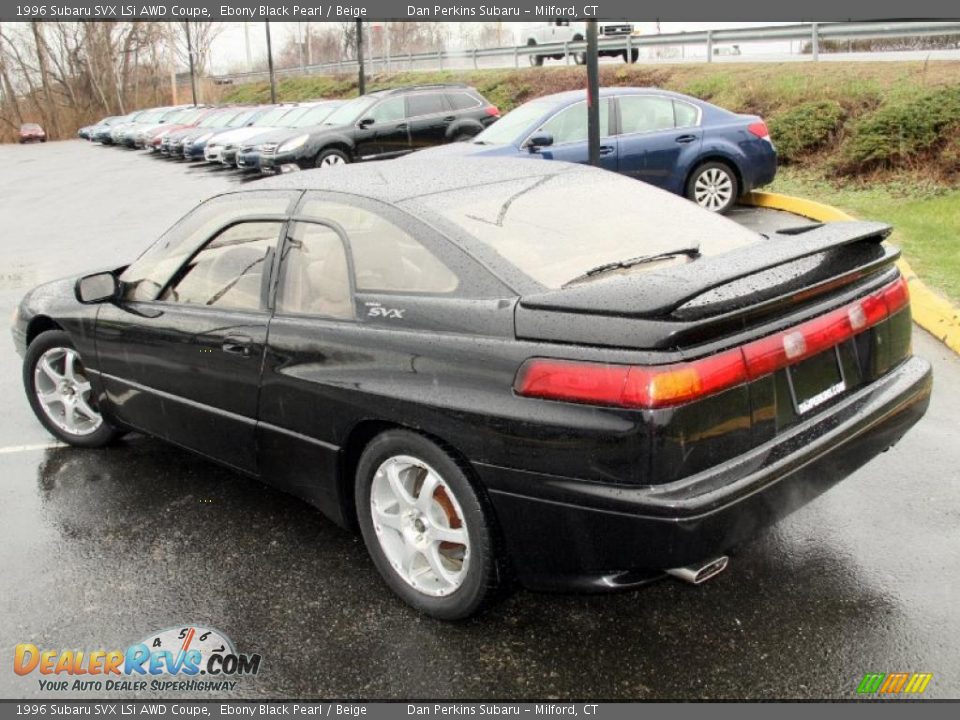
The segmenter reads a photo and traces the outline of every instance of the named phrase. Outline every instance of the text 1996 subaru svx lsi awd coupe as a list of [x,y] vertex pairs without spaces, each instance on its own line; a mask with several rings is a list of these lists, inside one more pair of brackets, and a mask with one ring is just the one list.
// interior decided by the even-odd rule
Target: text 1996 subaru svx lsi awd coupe
[[563,163],[438,158],[289,174],[202,202],[129,266],[37,287],[20,304],[14,328],[28,399],[41,422],[57,437],[78,446],[101,446],[131,428],[168,440],[305,498],[341,525],[359,527],[373,560],[389,585],[411,605],[440,618],[460,618],[476,611],[512,575],[529,587],[599,589],[634,585],[666,570],[696,581],[723,568],[723,551],[802,504],[895,443],[926,410],[931,386],[931,366],[911,353],[909,297],[884,225],[862,222],[815,225],[764,237],[661,190],[601,170]]

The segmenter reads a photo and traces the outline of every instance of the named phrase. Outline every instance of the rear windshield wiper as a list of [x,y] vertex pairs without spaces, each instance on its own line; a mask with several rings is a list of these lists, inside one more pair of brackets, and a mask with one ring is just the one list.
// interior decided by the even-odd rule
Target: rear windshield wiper
[[597,266],[563,284],[564,287],[613,270],[626,269],[638,265],[670,258],[681,255],[685,255],[691,258],[697,258],[700,254],[698,245],[655,254],[638,256],[624,260],[605,263]]

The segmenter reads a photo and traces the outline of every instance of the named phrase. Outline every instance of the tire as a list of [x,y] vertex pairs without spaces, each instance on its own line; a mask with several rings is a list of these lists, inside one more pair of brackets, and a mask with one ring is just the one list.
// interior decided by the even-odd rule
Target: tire
[[[531,66],[535,67],[539,67],[543,65],[544,61],[544,56],[532,54],[528,56],[529,61]],[[529,40],[527,44],[528,47],[536,47],[537,43],[533,40]]]
[[[576,65],[586,65],[586,52],[582,52],[578,53],[572,53],[575,66]],[[572,38],[572,42],[581,42],[585,39],[579,35]]]
[[329,168],[347,164],[351,162],[349,155],[340,149],[334,148],[328,148],[321,151],[317,156],[313,165],[317,168],[329,169]]
[[686,187],[686,197],[704,209],[721,214],[726,212],[735,204],[739,197],[739,185],[736,174],[728,164],[717,161],[711,161],[698,166],[691,174]]
[[[493,522],[485,500],[472,485],[463,467],[439,446],[420,434],[404,430],[390,430],[376,437],[364,450],[357,467],[355,492],[358,520],[366,547],[377,569],[389,587],[407,603],[420,612],[441,620],[462,619],[478,613],[496,592],[501,574],[497,555]],[[424,487],[437,488],[426,497]]]
[[630,50],[624,50],[622,53],[622,57],[625,63],[631,64],[636,63],[639,57],[639,49],[632,49]]
[[[96,406],[89,380],[84,371],[82,360],[69,336],[61,330],[50,330],[40,334],[29,345],[23,363],[23,381],[28,400],[35,415],[48,431],[58,439],[68,444],[80,447],[93,448],[105,446],[124,434],[106,422]],[[45,402],[40,395],[52,398]]]

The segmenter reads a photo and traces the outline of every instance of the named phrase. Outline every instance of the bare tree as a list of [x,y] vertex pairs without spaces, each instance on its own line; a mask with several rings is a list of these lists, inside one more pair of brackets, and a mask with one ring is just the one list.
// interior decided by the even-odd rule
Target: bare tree
[[[213,44],[224,28],[223,22],[190,21],[189,25],[194,56],[194,68],[197,76],[202,77],[208,74],[210,68],[211,52]],[[186,35],[185,23],[181,22],[167,23],[169,27],[168,36],[173,39],[175,54],[181,66],[185,67],[189,66],[189,58]]]
[[145,105],[160,105],[167,101],[170,91],[167,81],[170,70],[169,41],[162,24],[142,22],[78,22],[47,21],[26,23],[8,23],[0,28],[0,133],[12,140],[11,131],[26,119],[43,122],[52,138],[72,135],[77,127],[109,114],[117,114]]

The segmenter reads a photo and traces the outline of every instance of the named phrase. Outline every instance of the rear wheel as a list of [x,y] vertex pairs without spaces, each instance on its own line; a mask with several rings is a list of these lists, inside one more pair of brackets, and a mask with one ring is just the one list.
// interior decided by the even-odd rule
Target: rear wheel
[[498,581],[492,522],[480,496],[457,461],[437,445],[420,434],[404,430],[390,430],[373,439],[361,456],[356,475],[356,497],[359,523],[366,546],[379,572],[394,592],[419,611],[443,620],[461,619],[477,613],[495,592]]
[[344,151],[334,148],[329,148],[320,152],[316,158],[315,163],[315,167],[325,169],[345,165],[350,163],[350,158]]
[[[584,65],[586,62],[586,52],[572,52],[574,63],[577,65]],[[585,39],[580,35],[573,37],[572,42],[581,42]]]
[[82,447],[102,447],[123,434],[109,425],[99,411],[83,361],[68,335],[58,329],[41,333],[29,346],[25,356],[23,368],[23,381],[30,405],[38,419],[55,437],[69,444]]
[[728,165],[722,162],[712,161],[699,166],[691,175],[686,187],[686,196],[703,208],[712,212],[724,213],[734,205],[739,196],[739,186],[736,175]]
[[639,49],[632,49],[628,50],[623,50],[622,57],[625,63],[636,63],[639,57]]
[[[544,61],[544,56],[532,54],[528,56],[529,60],[531,66],[538,67],[543,65]],[[528,41],[528,47],[536,47],[537,43],[533,40]]]

